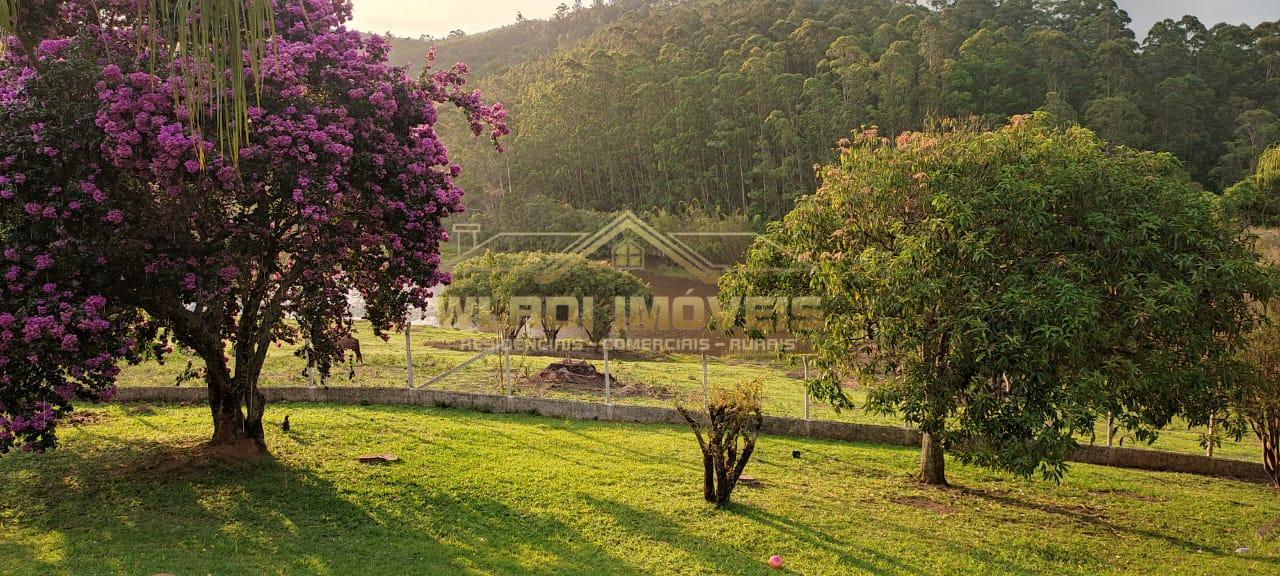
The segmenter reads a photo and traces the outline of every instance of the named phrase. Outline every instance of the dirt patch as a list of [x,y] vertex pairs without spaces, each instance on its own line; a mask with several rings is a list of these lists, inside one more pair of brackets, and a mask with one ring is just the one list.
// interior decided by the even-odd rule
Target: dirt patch
[[[548,347],[542,342],[532,342],[528,343],[516,342],[512,350],[512,354],[535,357],[563,358],[568,354],[580,359],[603,360],[603,350],[593,346],[572,344],[566,347],[559,345],[555,348]],[[610,360],[635,361],[661,361],[669,357],[664,354],[642,350],[616,350],[610,349],[609,354]],[[464,352],[479,352],[493,345],[489,343],[482,347],[477,347],[473,341],[428,341],[423,345],[428,348]]]
[[151,416],[156,414],[155,409],[148,405],[139,405],[130,407],[125,410],[125,414],[132,416]]
[[86,426],[101,423],[107,419],[107,415],[105,412],[92,410],[76,410],[67,416],[65,420],[66,423],[73,426]]
[[269,458],[269,453],[264,445],[256,441],[247,439],[231,443],[205,444],[200,446],[196,451],[208,457],[226,464],[252,464]]
[[[968,497],[977,498],[996,504],[1009,507],[1052,514],[1084,523],[1105,524],[1107,517],[1105,508],[1097,508],[1082,504],[1066,503],[1062,504],[1024,499],[1004,491],[996,490],[987,490],[958,487],[952,488],[955,493]],[[1114,531],[1109,524],[1105,527]]]
[[1257,536],[1261,539],[1265,539],[1271,536],[1280,536],[1280,517],[1277,517],[1270,522],[1258,528],[1256,532]]
[[238,468],[246,467],[270,460],[270,454],[253,440],[229,445],[211,445],[206,441],[188,441],[172,444],[151,446],[134,454],[121,458],[111,473],[123,478],[144,478],[152,480],[173,481],[203,475],[207,469],[223,466]]
[[956,508],[950,505],[919,496],[903,496],[892,498],[890,501],[896,504],[917,508],[934,512],[943,515],[948,515],[957,512]]
[[[566,358],[552,363],[545,369],[535,374],[518,378],[518,382],[522,387],[531,388],[540,392],[556,391],[602,393],[605,389],[605,376],[588,362]],[[620,397],[644,397],[660,399],[669,399],[673,397],[672,393],[664,387],[649,385],[641,383],[620,381],[615,378],[610,383],[611,392]]]

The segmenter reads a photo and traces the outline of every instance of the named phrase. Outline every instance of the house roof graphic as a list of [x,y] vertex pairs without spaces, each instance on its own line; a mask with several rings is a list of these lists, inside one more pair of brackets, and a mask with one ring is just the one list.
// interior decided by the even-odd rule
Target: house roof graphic
[[[680,238],[688,236],[701,237],[757,237],[753,232],[698,232],[666,233],[658,230],[630,211],[624,211],[603,227],[593,233],[555,232],[501,232],[463,250],[461,245],[457,261],[481,254],[502,239],[519,238],[564,238],[569,244],[559,251],[565,253],[576,253],[588,258],[613,242],[623,235],[652,246],[656,253],[669,259],[697,279],[708,284],[716,284],[725,266],[713,263]],[[542,275],[547,281],[553,280],[566,271],[553,268],[544,271]],[[478,230],[469,228],[460,231],[477,236]]]
[[708,283],[715,283],[720,275],[718,267],[677,237],[657,230],[630,211],[625,211],[608,224],[593,234],[579,240],[565,249],[564,253],[576,253],[588,257],[609,244],[623,234],[628,232],[652,246],[662,255],[670,259],[695,277]]

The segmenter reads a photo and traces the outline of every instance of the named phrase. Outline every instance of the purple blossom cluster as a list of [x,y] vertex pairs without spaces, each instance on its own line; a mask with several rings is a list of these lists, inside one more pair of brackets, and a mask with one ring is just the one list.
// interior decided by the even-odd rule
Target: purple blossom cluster
[[[179,60],[154,68],[145,54],[123,59],[115,48],[136,45],[130,26],[81,25],[72,36],[41,41],[34,63],[14,43],[0,69],[0,273],[6,278],[0,300],[0,451],[17,444],[35,450],[53,445],[52,425],[74,397],[109,398],[120,360],[165,350],[165,343],[148,343],[160,327],[201,354],[213,373],[252,372],[255,345],[291,336],[282,321],[289,317],[312,329],[312,340],[336,340],[349,331],[346,295],[354,289],[365,295],[369,316],[380,332],[402,323],[409,306],[426,306],[431,287],[449,279],[439,269],[439,248],[446,235],[442,219],[464,210],[458,174],[435,130],[437,104],[452,104],[464,110],[476,134],[506,135],[505,111],[465,89],[467,70],[461,64],[414,81],[401,68],[387,66],[388,42],[343,28],[352,8],[346,0],[276,0],[276,34],[261,65],[261,90],[251,101],[249,133],[236,164],[220,155],[217,134],[199,133],[179,99],[186,98]],[[136,12],[132,0],[98,2],[103,17],[92,22],[131,22]],[[64,1],[64,20],[84,13],[88,1]],[[227,342],[237,348],[234,367],[222,354]]]

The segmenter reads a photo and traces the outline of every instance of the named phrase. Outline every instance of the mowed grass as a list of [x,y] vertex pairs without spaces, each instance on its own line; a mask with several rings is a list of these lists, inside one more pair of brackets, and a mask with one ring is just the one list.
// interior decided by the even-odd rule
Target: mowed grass
[[[757,355],[750,357],[710,358],[707,371],[709,387],[729,386],[739,381],[758,380],[763,384],[764,407],[768,415],[799,418],[804,416],[805,391],[801,365],[774,357]],[[623,383],[639,383],[667,393],[655,396],[613,396],[614,403],[672,407],[678,400],[701,396],[702,368],[699,356],[674,354],[650,361],[611,359],[610,370]],[[416,382],[420,384],[473,358],[476,352],[447,349],[442,346],[465,344],[477,352],[497,342],[494,335],[475,331],[415,325],[411,338]],[[392,334],[387,342],[375,337],[365,322],[356,323],[365,363],[355,367],[355,378],[350,380],[346,367],[336,367],[327,384],[331,386],[389,387],[406,386],[407,375],[403,334]],[[499,356],[489,355],[448,379],[430,384],[430,388],[492,394],[506,393],[499,379]],[[176,351],[163,365],[152,362],[123,368],[120,386],[173,386],[190,359],[198,368],[203,362]],[[264,386],[307,386],[307,379],[303,376],[304,360],[294,355],[298,346],[283,346],[271,349],[260,382]],[[1142,444],[1123,431],[1116,438],[1117,445],[1187,453],[1204,454],[1200,442],[1203,431],[1176,424],[1163,432],[1153,445]],[[847,391],[856,409],[838,411],[820,402],[810,402],[810,417],[818,419],[901,426],[898,416],[865,412],[865,392],[858,390]],[[1226,437],[1214,454],[1219,457],[1260,462],[1262,458],[1260,443],[1250,434],[1238,441]],[[602,393],[577,390],[550,390],[518,385],[514,392],[519,395],[597,402],[605,401]],[[512,370],[518,377],[537,373],[556,358],[541,356],[512,354]],[[1105,423],[1100,423],[1092,441],[1105,445]],[[189,386],[203,386],[200,381],[183,384]],[[594,360],[597,369],[603,369],[602,362]],[[1080,438],[1083,444],[1092,439]]]
[[[1262,485],[1174,474],[1150,473],[1076,465],[1061,485],[1014,478],[951,462],[952,489],[926,488],[909,479],[918,455],[909,449],[764,436],[749,470],[763,485],[740,488],[730,509],[716,510],[700,500],[700,459],[690,432],[679,427],[628,425],[404,407],[276,405],[267,414],[273,458],[254,464],[210,462],[198,448],[211,428],[206,407],[140,408],[126,405],[100,408],[101,422],[65,428],[62,448],[43,456],[13,454],[0,458],[0,573],[16,576],[54,574],[531,574],[773,574],[763,563],[774,552],[786,558],[785,574],[826,575],[869,574],[1280,574],[1280,495]],[[357,454],[395,452],[402,461],[384,466],[356,463]],[[294,431],[283,434],[278,423],[290,414]]]

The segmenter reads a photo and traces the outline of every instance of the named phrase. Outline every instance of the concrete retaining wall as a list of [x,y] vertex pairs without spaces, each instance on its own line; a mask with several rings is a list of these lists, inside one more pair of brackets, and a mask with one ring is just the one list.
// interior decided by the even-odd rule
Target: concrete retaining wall
[[[684,424],[683,420],[676,410],[668,408],[624,405],[609,406],[599,403],[454,392],[434,390],[410,390],[406,388],[342,388],[269,387],[260,389],[269,403],[290,402],[310,402],[344,404],[377,404],[443,407],[498,413],[523,413],[555,418],[608,421],[647,424]],[[1071,461],[1107,466],[1145,470],[1176,472],[1264,481],[1267,477],[1261,464],[1227,459],[1212,459],[1198,455],[1126,448],[1111,448],[1085,445],[1072,456]],[[772,435],[803,437],[903,446],[918,446],[921,440],[919,432],[901,427],[775,417],[765,417],[763,432]],[[120,402],[185,403],[204,403],[208,390],[197,387],[121,387],[114,399]]]

